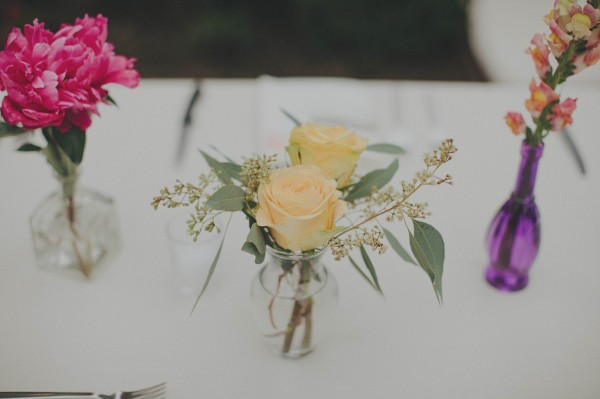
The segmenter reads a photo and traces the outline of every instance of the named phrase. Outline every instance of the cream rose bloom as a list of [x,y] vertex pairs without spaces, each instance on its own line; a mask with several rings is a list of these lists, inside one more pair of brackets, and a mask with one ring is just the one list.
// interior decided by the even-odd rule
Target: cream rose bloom
[[292,164],[315,165],[321,168],[325,176],[336,180],[338,189],[348,185],[355,169],[358,159],[367,146],[368,140],[341,126],[327,126],[307,123],[303,123],[292,130],[290,134],[289,144],[286,148],[291,160]]
[[258,209],[256,213],[256,220],[258,225],[268,227],[271,234],[279,246],[294,251],[300,250],[307,251],[323,245],[328,238],[336,232],[335,220],[347,212],[347,205],[343,200],[339,199],[340,195],[336,188],[335,180],[326,178],[318,167],[310,165],[296,165],[273,172],[268,182],[261,183],[258,190]]

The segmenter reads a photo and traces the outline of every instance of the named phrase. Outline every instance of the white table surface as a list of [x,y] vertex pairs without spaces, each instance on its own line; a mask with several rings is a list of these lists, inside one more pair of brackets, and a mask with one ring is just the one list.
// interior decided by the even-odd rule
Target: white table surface
[[[600,398],[600,267],[598,253],[600,174],[600,137],[597,120],[600,95],[597,87],[568,87],[567,94],[579,97],[573,132],[588,166],[588,176],[581,176],[559,137],[549,137],[541,163],[536,191],[542,219],[542,246],[526,290],[511,294],[495,291],[482,279],[487,260],[483,239],[489,221],[512,190],[519,160],[520,139],[513,137],[501,119],[507,110],[522,110],[528,87],[474,83],[395,83],[403,95],[404,125],[415,133],[410,151],[400,159],[399,177],[411,177],[428,145],[423,97],[434,99],[440,124],[455,138],[459,153],[446,169],[455,178],[455,186],[443,186],[423,192],[434,214],[430,221],[442,232],[446,243],[443,308],[438,306],[426,274],[390,253],[375,259],[385,298],[379,297],[346,262],[327,261],[340,286],[339,322],[328,341],[307,357],[292,361],[273,356],[255,329],[250,313],[249,285],[259,266],[238,250],[245,234],[243,219],[235,220],[213,285],[191,317],[189,313],[195,297],[177,294],[170,286],[171,265],[164,230],[165,222],[173,215],[170,210],[152,211],[150,201],[160,188],[178,176],[190,180],[206,166],[194,149],[211,142],[235,158],[261,149],[258,115],[264,96],[255,80],[208,80],[203,83],[203,96],[194,114],[194,133],[182,174],[173,172],[172,161],[183,111],[193,86],[189,80],[144,80],[136,91],[115,87],[110,91],[120,107],[103,107],[89,131],[81,184],[95,188],[116,198],[124,248],[111,262],[98,270],[89,282],[39,270],[35,264],[27,219],[34,208],[54,187],[49,166],[38,154],[16,153],[14,140],[0,141],[0,391],[44,389],[111,391],[118,389],[135,389],[167,380],[169,399],[206,398]],[[374,87],[390,87],[388,81],[364,83]]]

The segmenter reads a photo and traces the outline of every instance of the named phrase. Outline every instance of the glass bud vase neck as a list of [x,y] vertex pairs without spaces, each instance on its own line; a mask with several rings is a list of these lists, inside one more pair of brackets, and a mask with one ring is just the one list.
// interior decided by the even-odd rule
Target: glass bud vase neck
[[72,274],[82,275],[86,278],[90,278],[93,271],[98,264],[110,255],[116,253],[120,246],[120,238],[115,204],[112,199],[91,189],[79,186],[79,173],[75,173],[67,175],[54,174],[59,184],[59,189],[49,195],[34,211],[30,219],[30,224],[37,265],[43,269],[63,271]]
[[490,262],[486,271],[486,280],[494,287],[503,291],[518,291],[527,286],[529,278],[528,272],[537,257],[540,241],[540,218],[538,208],[535,202],[534,191],[539,161],[543,153],[544,145],[542,141],[534,147],[523,141],[521,149],[521,161],[514,190],[509,198],[500,209],[494,218],[488,231],[487,244]]
[[326,250],[319,250],[312,254],[286,252],[267,247],[267,261],[254,279],[251,289],[251,298],[256,324],[268,343],[275,352],[285,357],[297,358],[310,353],[327,333],[334,318],[338,295],[338,289],[336,281],[323,264],[321,260]]

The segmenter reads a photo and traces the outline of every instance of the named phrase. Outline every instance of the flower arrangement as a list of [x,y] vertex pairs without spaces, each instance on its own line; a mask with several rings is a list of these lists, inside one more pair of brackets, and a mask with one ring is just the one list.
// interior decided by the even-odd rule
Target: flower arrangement
[[[369,150],[395,153],[399,148],[389,144],[368,144],[367,140],[342,126],[328,126],[299,122],[288,114],[296,125],[291,131],[286,149],[290,163],[284,167],[277,167],[277,155],[255,155],[238,164],[224,156],[225,160],[218,160],[204,152],[200,151],[211,168],[210,173],[200,175],[197,183],[188,183],[177,180],[173,187],[164,187],[151,203],[155,210],[160,206],[169,208],[188,207],[194,209],[187,222],[188,232],[195,241],[199,235],[219,230],[214,219],[224,213],[242,213],[249,222],[249,233],[240,249],[253,255],[257,264],[264,261],[267,247],[291,254],[312,254],[327,246],[337,261],[349,256],[352,265],[378,292],[382,291],[369,252],[383,253],[389,246],[406,261],[420,265],[430,278],[439,301],[442,301],[442,278],[444,255],[444,244],[440,233],[433,227],[421,220],[429,216],[426,202],[412,202],[413,195],[424,186],[435,186],[453,181],[449,175],[437,176],[440,167],[452,159],[456,149],[452,139],[444,140],[437,150],[424,156],[425,170],[418,172],[410,181],[402,181],[398,186],[388,185],[398,169],[398,159],[393,160],[388,167],[372,171],[361,176],[355,174],[357,162],[363,151]],[[397,222],[406,227],[413,257],[406,251],[392,232],[383,224]],[[221,252],[220,247],[194,307],[207,287]],[[364,265],[360,266],[349,254],[355,249],[359,250]],[[412,221],[412,232],[409,226],[408,221]]]
[[[0,137],[19,135],[40,129],[46,143],[45,148],[29,142],[19,146],[18,151],[37,152],[44,156],[62,182],[63,195],[68,204],[68,216],[73,234],[77,236],[75,225],[74,187],[78,165],[82,162],[86,139],[86,130],[90,127],[92,114],[99,115],[98,103],[115,103],[104,86],[110,82],[133,88],[139,84],[139,74],[134,68],[135,59],[115,54],[113,45],[107,41],[108,19],[101,15],[94,17],[86,15],[82,18],[77,18],[74,24],[63,24],[57,32],[52,32],[36,19],[32,25],[26,24],[23,30],[14,27],[8,37],[4,50],[0,51],[0,90],[6,91],[1,107],[1,112],[5,122],[0,122]],[[73,245],[80,268],[85,276],[89,276],[91,269],[90,263],[77,246]]]
[[[490,261],[486,270],[486,279],[491,286],[504,291],[518,291],[526,287],[529,281],[529,271],[538,255],[541,238],[541,220],[534,194],[538,165],[544,149],[544,139],[553,131],[561,131],[572,123],[572,114],[576,107],[576,100],[571,98],[562,99],[555,89],[571,76],[596,63],[600,58],[599,0],[589,0],[582,6],[575,0],[555,0],[553,7],[544,19],[550,30],[550,35],[535,34],[526,52],[533,60],[539,82],[532,78],[530,85],[530,97],[524,103],[533,121],[533,128],[527,125],[522,114],[517,112],[508,112],[504,120],[515,135],[525,134],[521,149],[521,161],[514,190],[493,218],[487,234],[487,244]],[[555,58],[551,62],[550,53]]]
[[[600,13],[600,0],[590,0],[582,7],[577,0],[555,0],[553,9],[543,18],[551,32],[549,36],[538,33],[531,40],[531,47],[526,50],[533,60],[539,80],[538,84],[533,78],[529,86],[530,98],[524,103],[533,120],[534,128],[527,125],[522,114],[517,112],[508,112],[505,117],[505,121],[514,134],[524,134],[526,143],[532,146],[538,146],[551,131],[559,131],[572,123],[572,114],[576,107],[576,99],[568,98],[562,101],[555,89],[569,77],[596,63],[600,58],[600,34],[599,23]],[[555,62],[550,63],[550,54],[552,54]]]

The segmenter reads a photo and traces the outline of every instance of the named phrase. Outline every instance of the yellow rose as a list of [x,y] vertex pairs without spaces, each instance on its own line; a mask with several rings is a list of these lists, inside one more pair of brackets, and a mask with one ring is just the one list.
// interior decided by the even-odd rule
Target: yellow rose
[[314,124],[305,123],[291,130],[289,144],[286,148],[291,160],[292,164],[315,165],[322,169],[324,175],[328,178],[332,178],[336,180],[338,188],[342,188],[349,184],[358,159],[367,146],[368,140],[341,126],[326,126]]
[[336,182],[332,179],[327,179],[318,167],[306,165],[296,165],[273,172],[268,182],[261,183],[258,190],[258,209],[256,213],[256,220],[258,225],[268,227],[271,234],[279,246],[294,251],[300,250],[304,251],[309,250],[322,246],[328,238],[336,232],[335,220],[347,212],[347,207],[336,188]]

